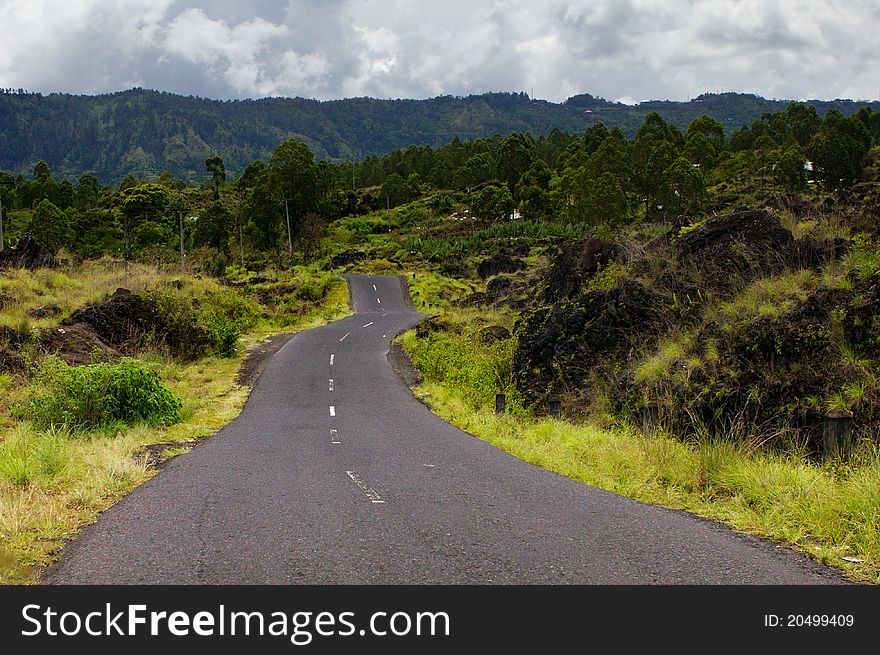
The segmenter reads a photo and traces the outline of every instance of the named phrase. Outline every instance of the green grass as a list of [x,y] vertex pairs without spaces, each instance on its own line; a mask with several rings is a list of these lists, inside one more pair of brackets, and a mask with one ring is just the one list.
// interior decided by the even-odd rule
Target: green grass
[[[135,454],[149,444],[169,444],[165,457],[188,451],[195,440],[209,436],[238,416],[250,391],[234,381],[248,348],[279,331],[292,332],[320,325],[349,314],[347,284],[337,277],[327,278],[320,302],[299,301],[284,314],[274,313],[255,321],[252,313],[213,280],[186,277],[182,292],[197,294],[203,301],[213,292],[220,295],[207,303],[245,329],[233,356],[210,355],[184,364],[158,352],[143,352],[137,367],[150,372],[146,377],[137,375],[135,381],[156,390],[158,383],[180,402],[178,422],[141,420],[123,421],[117,417],[72,429],[55,421],[44,422],[45,429],[12,410],[27,403],[37,388],[23,377],[0,373],[0,584],[38,583],[41,571],[58,557],[64,544],[115,502],[157,473]],[[65,273],[67,279],[81,281],[74,300],[69,301],[72,309],[88,299],[99,299],[127,277],[124,271],[102,270],[101,263],[91,262]],[[33,279],[20,272],[4,272],[3,282],[22,297],[26,288],[36,297],[48,294],[49,273],[37,271]],[[134,265],[126,284],[139,290],[155,289],[171,277],[170,273]],[[61,382],[73,375],[76,388],[94,400],[90,384],[80,384],[82,376],[104,379],[104,368],[63,366]],[[320,281],[327,275],[308,268],[278,275],[280,283]],[[96,280],[86,281],[88,272],[102,271]],[[62,400],[56,388],[49,383],[48,387]]]
[[535,419],[522,408],[502,416],[495,415],[490,393],[497,382],[493,378],[499,363],[469,344],[466,335],[445,332],[418,339],[411,330],[401,340],[426,382],[414,392],[429,404],[439,416],[474,435],[526,461],[586,483],[656,505],[684,510],[725,523],[735,529],[779,542],[842,570],[853,580],[878,583],[880,576],[880,449],[864,440],[848,462],[813,463],[801,452],[772,453],[755,446],[721,439],[684,442],[664,434],[648,437],[633,428],[619,423],[610,429],[550,419]]

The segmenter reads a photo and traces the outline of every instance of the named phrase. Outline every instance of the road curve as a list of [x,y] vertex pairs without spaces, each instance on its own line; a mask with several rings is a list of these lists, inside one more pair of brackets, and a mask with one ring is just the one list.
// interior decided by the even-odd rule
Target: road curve
[[268,363],[239,418],[195,449],[172,460],[163,471],[108,510],[64,551],[61,560],[44,575],[44,582],[55,584],[397,584],[408,583],[821,584],[842,582],[836,573],[789,551],[682,512],[660,509],[569,480],[515,458],[443,422],[414,398],[385,359],[392,336],[424,318],[409,306],[404,283],[397,277],[349,276],[356,315],[297,335]]

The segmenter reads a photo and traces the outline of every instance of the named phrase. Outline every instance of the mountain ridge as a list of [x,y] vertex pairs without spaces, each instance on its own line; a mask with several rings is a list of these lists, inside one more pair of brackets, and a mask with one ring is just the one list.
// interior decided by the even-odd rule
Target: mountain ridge
[[[380,99],[365,97],[330,100],[278,97],[220,100],[135,88],[101,95],[44,94],[5,90],[0,95],[0,170],[29,176],[36,161],[45,160],[58,177],[75,177],[89,170],[106,183],[116,183],[129,173],[141,178],[157,177],[165,169],[188,182],[206,178],[204,159],[215,154],[224,158],[229,173],[240,173],[250,161],[268,158],[279,143],[292,136],[306,143],[320,159],[335,161],[358,160],[414,145],[440,146],[456,138],[467,140],[527,131],[539,138],[555,128],[571,133],[581,133],[600,120],[632,137],[648,113],[655,111],[682,130],[696,117],[707,113],[726,127],[727,135],[768,113],[784,110],[789,101],[738,93],[706,93],[688,101],[654,100],[628,105],[581,93],[559,103],[531,98],[525,93],[496,92],[465,96],[439,96],[427,99]],[[848,116],[864,105],[880,111],[880,102],[840,99],[803,101],[816,107],[821,116],[834,108]]]

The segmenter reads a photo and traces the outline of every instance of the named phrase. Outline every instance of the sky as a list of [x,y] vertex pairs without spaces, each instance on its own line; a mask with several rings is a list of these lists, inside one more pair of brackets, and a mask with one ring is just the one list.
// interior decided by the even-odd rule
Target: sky
[[557,102],[583,92],[625,103],[654,99],[686,100],[705,92],[736,91],[783,99],[877,99],[880,92],[880,0],[505,0],[288,0],[210,0],[0,0],[0,87],[50,93],[98,94],[139,87],[219,99],[285,96],[330,99],[347,97],[416,98],[510,90]]

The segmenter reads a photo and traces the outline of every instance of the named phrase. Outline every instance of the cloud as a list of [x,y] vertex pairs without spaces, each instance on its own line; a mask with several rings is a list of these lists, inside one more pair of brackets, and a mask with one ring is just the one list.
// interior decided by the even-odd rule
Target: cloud
[[874,0],[812,2],[805,0],[581,0],[447,0],[443,3],[409,0],[256,0],[247,4],[229,0],[121,0],[111,3],[94,0],[34,0],[28,3],[0,0],[4,40],[0,53],[0,86],[46,91],[95,92],[121,89],[136,83],[158,89],[224,98],[284,95],[330,98],[366,95],[378,97],[428,97],[444,94],[464,95],[492,90],[525,91],[556,101],[583,91],[613,99],[684,99],[703,91],[734,90],[788,98],[876,97],[880,42],[872,33],[880,20],[880,5]]

